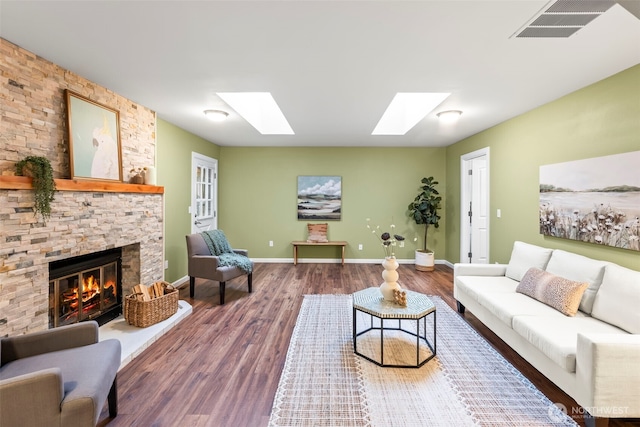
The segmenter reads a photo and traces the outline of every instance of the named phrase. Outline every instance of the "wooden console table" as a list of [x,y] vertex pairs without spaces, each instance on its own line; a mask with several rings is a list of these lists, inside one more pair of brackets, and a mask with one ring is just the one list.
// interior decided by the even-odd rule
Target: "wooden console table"
[[345,247],[348,243],[345,241],[332,241],[319,243],[319,242],[296,241],[292,241],[294,258],[294,265],[297,265],[298,253],[298,246],[340,246],[341,248],[342,262],[342,266],[344,266],[344,259]]

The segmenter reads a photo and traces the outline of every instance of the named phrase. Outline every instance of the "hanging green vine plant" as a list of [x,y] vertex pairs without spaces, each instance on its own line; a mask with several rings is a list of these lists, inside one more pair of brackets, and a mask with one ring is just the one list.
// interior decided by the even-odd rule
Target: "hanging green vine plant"
[[28,176],[32,177],[32,183],[35,195],[35,201],[34,208],[35,214],[40,213],[44,220],[50,218],[51,210],[51,203],[54,199],[54,194],[56,190],[56,186],[53,176],[53,170],[49,160],[47,158],[39,156],[29,156],[16,163],[16,174],[22,176]]

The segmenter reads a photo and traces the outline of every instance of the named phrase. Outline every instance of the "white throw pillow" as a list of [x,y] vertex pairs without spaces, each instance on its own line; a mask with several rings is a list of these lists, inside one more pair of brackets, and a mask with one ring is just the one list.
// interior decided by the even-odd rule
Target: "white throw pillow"
[[538,268],[544,271],[552,254],[552,249],[545,248],[538,246],[529,244],[519,241],[515,241],[508,266],[507,267],[505,275],[513,280],[520,281],[526,272],[531,268]]
[[605,268],[604,276],[600,287],[596,294],[593,305],[592,316],[593,317],[618,327],[633,334],[640,334],[640,271],[635,271],[613,264],[607,264]]
[[595,296],[601,284],[604,273],[604,269],[607,263],[603,261],[596,260],[583,256],[561,250],[554,250],[546,268],[547,272],[578,282],[587,282],[589,285],[582,298],[579,309],[587,314],[591,313]]

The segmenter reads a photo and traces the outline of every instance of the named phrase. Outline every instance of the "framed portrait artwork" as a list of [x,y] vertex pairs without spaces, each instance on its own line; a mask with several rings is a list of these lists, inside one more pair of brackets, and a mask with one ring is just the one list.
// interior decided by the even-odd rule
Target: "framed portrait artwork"
[[71,178],[111,181],[122,182],[122,165],[119,120],[119,111],[93,101],[69,90],[66,90],[67,114],[68,124]]

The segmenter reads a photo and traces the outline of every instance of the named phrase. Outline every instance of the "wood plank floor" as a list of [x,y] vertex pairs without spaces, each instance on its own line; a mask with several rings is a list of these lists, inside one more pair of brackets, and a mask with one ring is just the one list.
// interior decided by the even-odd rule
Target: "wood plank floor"
[[[371,264],[299,264],[257,264],[253,276],[253,294],[247,294],[246,278],[231,280],[227,285],[225,305],[219,306],[218,283],[202,280],[197,281],[195,298],[189,298],[188,288],[182,288],[179,295],[193,305],[193,314],[167,333],[124,368],[118,375],[119,395],[119,415],[111,421],[104,406],[99,425],[120,426],[266,426],[291,336],[303,296],[307,294],[347,294],[382,283],[380,265]],[[575,402],[532,367],[485,327],[469,312],[464,317],[508,360],[526,376],[553,402],[560,402],[568,408],[579,408]],[[442,297],[452,308],[456,305],[452,295],[452,269],[440,265],[432,273],[416,272],[412,265],[400,265],[400,283],[412,290]],[[611,427],[640,426],[637,420],[611,421]],[[583,425],[582,415],[576,415],[575,420]]]

